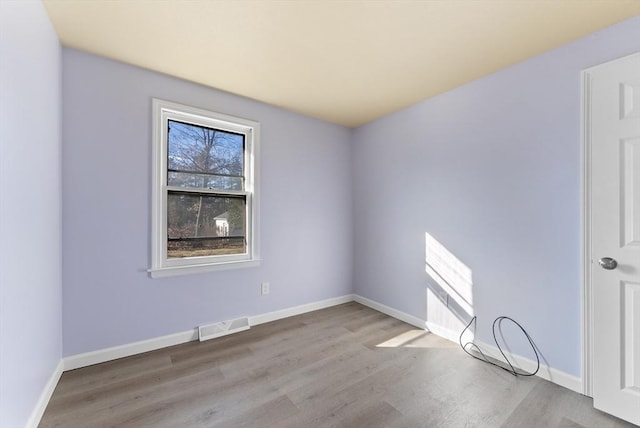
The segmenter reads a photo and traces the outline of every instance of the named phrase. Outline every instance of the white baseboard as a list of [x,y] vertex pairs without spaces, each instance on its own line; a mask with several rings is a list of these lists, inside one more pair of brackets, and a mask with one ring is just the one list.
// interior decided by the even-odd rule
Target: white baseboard
[[419,318],[414,316],[390,307],[377,302],[359,295],[353,295],[353,300],[359,303],[369,307],[392,317],[405,322],[421,329],[425,329],[426,325],[425,321]]
[[311,303],[276,311],[249,317],[250,325],[257,325],[293,316],[342,304],[350,302],[354,300],[354,296],[350,294],[342,296]]
[[435,334],[452,342],[459,343],[459,339],[460,333],[438,325],[434,323],[427,321],[426,326],[427,330]]
[[40,422],[52,395],[56,387],[63,372],[64,367],[63,360],[61,359],[55,369],[45,386],[26,424],[26,428],[36,428]]
[[[582,382],[580,378],[557,369],[552,368],[546,365],[541,362],[539,370],[536,376],[544,379],[583,395],[583,389]],[[512,364],[527,372],[534,372],[537,366],[536,362],[528,358],[512,354],[505,352]],[[486,355],[500,361],[505,361],[497,347],[480,341],[475,343],[482,351]]]
[[198,339],[198,331],[195,327],[194,329],[182,332],[141,341],[108,348],[67,357],[64,358],[64,370],[66,371],[88,366],[121,358],[184,343]]
[[[64,358],[64,371],[71,370],[138,354],[188,342],[198,340],[198,328],[169,335],[108,348],[71,356]],[[353,301],[353,295],[346,295],[338,297],[302,305],[290,308],[249,317],[250,325],[256,325],[329,307]]]

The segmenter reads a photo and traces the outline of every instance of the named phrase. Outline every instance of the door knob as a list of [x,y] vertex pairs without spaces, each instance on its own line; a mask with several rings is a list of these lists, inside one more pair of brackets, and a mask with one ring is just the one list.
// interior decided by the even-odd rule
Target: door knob
[[616,260],[612,258],[608,257],[602,257],[598,262],[602,268],[608,270],[612,270],[616,268],[618,264]]

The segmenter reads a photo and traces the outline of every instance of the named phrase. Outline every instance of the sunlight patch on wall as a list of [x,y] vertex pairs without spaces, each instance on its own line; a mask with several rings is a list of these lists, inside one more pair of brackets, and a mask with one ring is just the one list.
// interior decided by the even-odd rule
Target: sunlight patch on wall
[[462,262],[437,240],[428,233],[425,233],[425,271],[446,294],[446,299],[441,295],[439,300],[443,300],[447,305],[450,297],[468,315],[473,316],[473,294],[472,289],[473,281],[471,269]]
[[[446,295],[444,299],[436,295],[431,289],[427,289],[426,308],[427,312],[426,317],[426,324],[428,331],[457,343],[459,339],[460,334],[467,325],[461,314],[447,305]],[[465,334],[466,341],[473,341],[474,337],[473,331],[469,331],[470,333]]]

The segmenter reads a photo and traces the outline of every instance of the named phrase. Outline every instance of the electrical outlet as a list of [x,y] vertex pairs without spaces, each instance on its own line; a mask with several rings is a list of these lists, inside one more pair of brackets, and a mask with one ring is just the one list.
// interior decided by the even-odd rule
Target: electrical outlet
[[267,282],[263,282],[261,285],[261,293],[262,295],[266,295],[270,293],[270,284]]

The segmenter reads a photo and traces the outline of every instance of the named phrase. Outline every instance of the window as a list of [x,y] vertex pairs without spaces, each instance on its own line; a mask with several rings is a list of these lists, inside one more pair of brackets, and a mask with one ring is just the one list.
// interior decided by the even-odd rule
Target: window
[[158,277],[228,268],[255,266],[259,263],[258,251],[257,198],[256,175],[258,156],[259,123],[164,101],[153,99],[153,163],[152,230],[152,267],[149,271],[152,277]]

